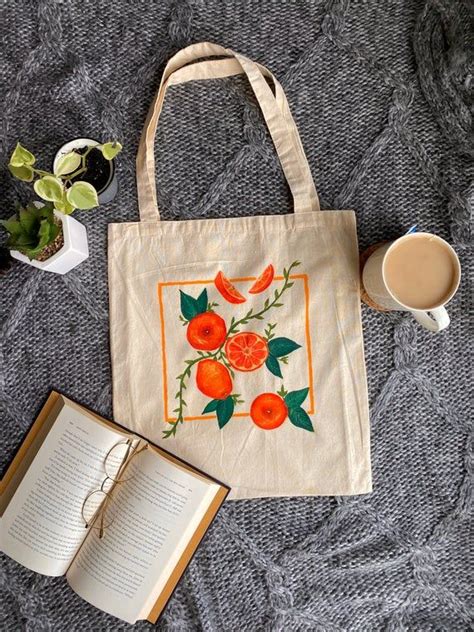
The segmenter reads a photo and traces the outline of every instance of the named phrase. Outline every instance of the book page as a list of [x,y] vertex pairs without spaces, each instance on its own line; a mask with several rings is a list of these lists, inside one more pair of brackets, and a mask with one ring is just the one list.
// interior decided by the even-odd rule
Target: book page
[[89,493],[100,486],[105,477],[104,460],[109,450],[124,438],[124,433],[116,432],[82,414],[78,408],[73,408],[65,404],[62,408],[39,450],[5,510],[1,522],[0,530],[2,551],[19,563],[32,570],[46,575],[59,576],[65,573],[87,534],[81,511],[84,500]]
[[82,598],[110,614],[131,623],[147,616],[220,486],[191,473],[149,448],[131,461],[126,474],[129,480],[115,487],[115,496],[112,509],[114,520],[106,529],[102,539],[92,532],[78,553],[67,574],[68,583]]

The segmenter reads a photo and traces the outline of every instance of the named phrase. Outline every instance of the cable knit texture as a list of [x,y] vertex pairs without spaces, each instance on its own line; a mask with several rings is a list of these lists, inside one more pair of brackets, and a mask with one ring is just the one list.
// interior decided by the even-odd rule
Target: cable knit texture
[[[74,215],[87,226],[91,254],[87,261],[62,278],[18,263],[1,279],[0,394],[3,467],[10,460],[50,389],[55,388],[106,415],[111,415],[111,377],[109,360],[106,249],[107,223],[138,220],[134,160],[145,115],[166,60],[181,47],[204,39],[220,43],[267,65],[282,82],[299,128],[324,209],[353,208],[357,212],[360,247],[398,236],[414,223],[451,241],[459,253],[464,272],[460,290],[449,307],[453,324],[437,336],[420,329],[409,315],[377,313],[363,306],[363,324],[370,390],[374,493],[356,498],[293,498],[230,502],[225,505],[174,594],[159,624],[162,629],[223,631],[472,630],[472,483],[473,449],[469,426],[473,384],[469,374],[468,325],[472,189],[472,124],[470,110],[469,37],[473,37],[468,4],[457,0],[300,0],[296,1],[166,0],[10,0],[1,4],[3,106],[0,116],[2,218],[11,214],[16,200],[27,201],[30,188],[13,180],[4,167],[17,139],[34,152],[41,163],[49,165],[58,146],[75,136],[121,140],[125,148],[118,160],[120,192],[113,204]],[[175,86],[169,90],[158,132],[156,149],[159,201],[165,219],[236,216],[291,212],[290,200],[276,156],[247,84],[239,77]],[[1,570],[2,600],[0,628],[9,631],[127,630],[132,628],[81,601],[61,578],[39,577],[3,556]],[[153,627],[142,621],[135,630]]]

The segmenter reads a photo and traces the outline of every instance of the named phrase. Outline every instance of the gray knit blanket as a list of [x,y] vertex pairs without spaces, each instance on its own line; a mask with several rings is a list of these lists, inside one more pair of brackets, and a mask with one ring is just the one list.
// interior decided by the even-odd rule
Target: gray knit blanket
[[[111,416],[111,373],[109,365],[106,243],[107,223],[138,220],[134,160],[146,112],[167,59],[181,47],[205,39],[227,46],[267,65],[282,82],[299,129],[324,209],[353,208],[357,214],[360,248],[401,235],[413,224],[448,239],[459,253],[463,270],[461,288],[449,306],[452,325],[436,336],[420,328],[409,315],[380,313],[363,306],[363,323],[370,398],[374,492],[367,496],[335,498],[285,498],[226,503],[186,572],[158,625],[164,629],[251,632],[263,630],[467,630],[473,628],[472,443],[468,443],[473,381],[469,373],[469,291],[472,142],[469,103],[469,40],[472,35],[468,5],[458,0],[176,0],[81,0],[6,0],[1,3],[1,217],[10,216],[16,200],[27,202],[31,188],[13,181],[4,166],[18,139],[48,168],[58,147],[71,138],[119,139],[125,148],[118,160],[120,192],[112,204],[75,215],[88,228],[90,259],[63,277],[17,263],[0,281],[1,355],[0,359],[1,459],[5,468],[52,387],[105,415]],[[159,202],[165,219],[236,216],[291,212],[289,195],[272,145],[247,85],[240,77],[184,84],[170,89],[159,128],[156,149]],[[41,577],[2,557],[0,625],[2,630],[119,631],[131,628],[80,600],[61,578]],[[152,625],[141,621],[134,629],[150,629]]]

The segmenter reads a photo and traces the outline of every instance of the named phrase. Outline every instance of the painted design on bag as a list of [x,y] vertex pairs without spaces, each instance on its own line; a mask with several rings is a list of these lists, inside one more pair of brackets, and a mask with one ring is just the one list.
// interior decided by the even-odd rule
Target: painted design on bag
[[[175,435],[181,423],[188,419],[187,414],[186,390],[196,388],[209,400],[203,409],[200,418],[208,419],[210,415],[215,417],[221,430],[233,417],[249,416],[258,428],[267,430],[276,429],[287,420],[296,427],[313,432],[313,427],[309,414],[302,406],[310,393],[312,411],[313,397],[309,386],[289,392],[281,384],[280,391],[259,393],[247,406],[240,394],[234,391],[235,375],[252,373],[259,370],[268,371],[276,377],[283,379],[284,367],[291,362],[290,356],[301,349],[302,345],[288,337],[277,335],[277,315],[296,279],[303,279],[305,283],[305,294],[307,299],[307,276],[290,274],[301,263],[295,260],[288,268],[283,270],[283,276],[276,278],[273,265],[269,265],[248,290],[251,295],[261,294],[277,281],[282,281],[258,307],[252,307],[240,317],[232,316],[228,325],[219,313],[219,303],[208,299],[208,288],[204,288],[196,297],[179,289],[180,309],[179,320],[186,329],[185,334],[188,345],[196,352],[194,356],[184,360],[183,369],[176,377],[178,386],[175,395],[174,419],[167,419],[168,428],[163,432],[165,439]],[[220,270],[214,280],[214,286],[225,301],[238,309],[247,299]],[[163,302],[159,287],[161,312],[163,317]],[[306,333],[309,338],[309,327],[306,321]],[[249,412],[241,412],[247,407]]]

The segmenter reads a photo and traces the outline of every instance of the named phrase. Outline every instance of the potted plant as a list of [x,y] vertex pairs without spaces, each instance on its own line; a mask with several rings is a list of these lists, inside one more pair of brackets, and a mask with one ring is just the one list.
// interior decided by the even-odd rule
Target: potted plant
[[56,210],[51,202],[44,203],[34,202],[24,207],[19,207],[16,214],[9,219],[0,222],[9,235],[7,245],[13,258],[43,270],[64,274],[80,263],[88,257],[88,251],[87,236],[85,227],[72,217]]
[[53,167],[53,173],[39,169],[35,166],[36,158],[32,153],[18,143],[10,159],[9,168],[13,176],[23,181],[34,182],[34,189],[38,196],[47,202],[53,202],[55,209],[67,214],[71,214],[76,209],[84,210],[94,208],[100,204],[98,190],[89,180],[96,180],[100,183],[102,176],[98,171],[102,164],[97,158],[97,152],[101,154],[102,158],[107,164],[112,162],[122,148],[121,144],[115,141],[102,144],[80,147],[56,156]]
[[120,143],[109,143],[101,144],[94,140],[86,138],[79,138],[68,142],[59,149],[54,159],[53,166],[53,171],[56,172],[64,156],[74,153],[81,156],[81,172],[72,178],[72,183],[79,179],[92,185],[97,191],[99,204],[104,204],[113,200],[117,193],[118,189],[118,185],[116,175],[114,158],[121,148]]
[[100,198],[94,183],[100,185],[102,174],[111,174],[105,169],[99,170],[101,162],[97,159],[96,152],[100,153],[104,162],[110,165],[122,148],[119,142],[112,142],[79,147],[56,157],[52,173],[36,168],[36,157],[29,151],[18,143],[10,159],[9,170],[15,178],[27,182],[33,182],[34,191],[45,203],[33,202],[25,208],[20,207],[16,215],[0,223],[10,235],[6,245],[11,251],[12,257],[41,269],[64,274],[88,257],[87,235],[85,227],[70,216],[77,209],[91,209],[100,204]]

